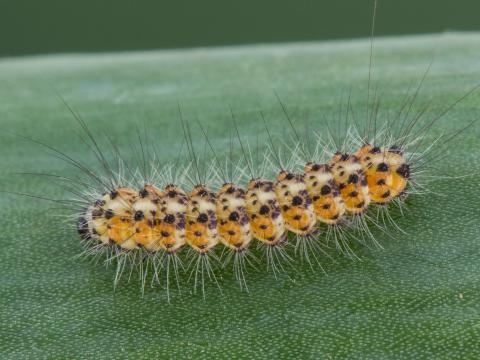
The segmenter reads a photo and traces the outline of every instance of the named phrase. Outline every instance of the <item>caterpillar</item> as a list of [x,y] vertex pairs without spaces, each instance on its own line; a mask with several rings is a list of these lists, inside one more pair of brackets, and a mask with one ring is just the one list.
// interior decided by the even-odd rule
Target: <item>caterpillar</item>
[[[74,186],[72,199],[62,201],[74,207],[77,230],[86,247],[85,254],[117,263],[115,285],[126,271],[138,270],[143,288],[151,270],[153,281],[164,282],[168,295],[172,273],[176,285],[180,288],[180,274],[185,266],[205,295],[204,284],[207,278],[218,284],[217,272],[212,262],[225,266],[232,263],[240,287],[247,289],[246,268],[259,262],[253,249],[256,245],[265,256],[267,267],[276,275],[292,262],[291,243],[303,259],[311,264],[312,256],[318,264],[318,256],[329,256],[324,249],[332,242],[334,247],[351,256],[355,256],[351,243],[379,245],[370,227],[385,231],[387,222],[396,225],[388,210],[394,207],[402,207],[407,196],[419,192],[422,167],[438,155],[440,147],[424,144],[429,129],[457,103],[472,93],[473,89],[449,106],[434,119],[421,123],[423,112],[410,115],[410,110],[423,80],[413,95],[407,97],[399,110],[398,123],[389,120],[378,126],[378,102],[368,103],[364,129],[359,123],[346,126],[339,142],[325,124],[319,121],[315,129],[313,150],[308,148],[308,141],[300,135],[283,101],[276,95],[291,129],[292,142],[285,145],[290,154],[285,166],[275,144],[281,142],[273,139],[266,124],[266,137],[270,150],[254,165],[249,145],[244,143],[236,127],[236,141],[241,149],[241,158],[231,171],[224,174],[219,156],[212,150],[213,158],[200,161],[187,122],[181,119],[189,161],[183,169],[178,161],[172,164],[158,164],[153,150],[149,153],[140,140],[142,159],[131,167],[112,143],[113,165],[109,162],[97,139],[76,112],[65,102],[89,140],[93,152],[101,165],[103,174],[96,173],[89,167],[56,149],[51,150],[86,175],[87,180],[63,179]],[[443,135],[432,142],[435,146],[441,141],[447,143],[464,129],[450,135]],[[195,135],[204,135],[206,147],[213,149],[205,132],[201,129]],[[349,120],[350,106],[346,103],[346,124]],[[229,167],[236,162],[231,156],[228,160]],[[378,218],[386,219],[382,225]]]
[[[423,163],[438,153],[438,149],[429,145],[423,153],[416,151],[432,124],[456,104],[475,90],[474,88],[452,104],[438,116],[415,131],[418,113],[399,127],[399,135],[393,136],[392,123],[386,122],[369,139],[365,134],[369,131],[356,125],[348,125],[341,144],[330,133],[324,139],[317,132],[313,151],[306,145],[295,126],[283,101],[275,94],[291,129],[293,145],[286,145],[290,158],[284,163],[264,118],[269,150],[255,166],[249,144],[245,144],[240,134],[232,110],[231,115],[242,156],[236,160],[230,154],[225,157],[226,169],[222,168],[220,159],[201,124],[199,126],[213,157],[202,161],[192,139],[190,125],[183,118],[180,106],[179,110],[189,161],[185,167],[180,166],[181,154],[175,164],[162,165],[155,160],[155,151],[147,148],[149,141],[139,139],[141,159],[134,167],[127,164],[117,147],[112,145],[113,162],[109,162],[106,154],[84,120],[62,99],[90,141],[92,151],[102,167],[103,174],[94,171],[68,155],[41,142],[37,141],[86,175],[87,180],[61,179],[75,185],[74,198],[65,202],[75,207],[76,228],[85,246],[85,254],[117,263],[115,286],[120,280],[123,273],[138,270],[143,290],[150,271],[154,282],[165,283],[168,299],[172,279],[180,289],[180,273],[185,271],[193,277],[195,292],[199,285],[205,297],[205,280],[210,279],[220,287],[216,273],[231,263],[241,288],[248,290],[245,272],[260,261],[255,257],[260,253],[266,259],[267,267],[276,276],[292,264],[294,255],[287,249],[292,244],[303,261],[321,266],[321,258],[328,257],[327,249],[333,241],[333,247],[350,256],[355,256],[350,243],[380,246],[370,229],[372,225],[384,233],[389,222],[396,225],[389,212],[392,207],[401,206],[409,194],[414,194],[419,171]],[[459,132],[447,138],[443,135],[433,143],[444,139],[446,143]],[[379,214],[387,219],[379,223]],[[260,248],[260,252],[253,250],[255,245]]]

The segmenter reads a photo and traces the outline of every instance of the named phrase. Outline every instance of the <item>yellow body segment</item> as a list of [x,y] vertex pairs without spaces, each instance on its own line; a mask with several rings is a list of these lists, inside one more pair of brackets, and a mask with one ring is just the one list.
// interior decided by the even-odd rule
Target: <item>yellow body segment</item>
[[286,228],[296,234],[304,236],[310,234],[315,230],[316,218],[311,199],[308,193],[304,179],[302,175],[290,173],[282,170],[277,177],[277,181],[275,185],[275,192],[285,223]]
[[330,163],[331,168],[334,179],[338,187],[345,206],[346,211],[353,214],[361,214],[366,211],[370,201],[368,186],[363,169],[358,159],[355,155],[341,154],[336,153]]
[[217,228],[216,209],[216,205],[215,194],[202,185],[197,185],[189,194],[189,199],[187,207],[186,228],[186,242],[195,250],[201,253],[206,253],[216,246],[219,240]]
[[313,205],[316,217],[318,221],[331,225],[338,224],[342,219],[345,213],[345,207],[339,191],[331,171],[329,165],[323,164],[324,165],[309,163],[305,167],[305,182],[309,195],[313,202]]
[[134,228],[133,223],[131,219],[126,217],[120,217],[116,216],[109,221],[107,226],[108,230],[107,232],[110,239],[125,249],[133,249],[138,246],[133,238],[134,232]]
[[250,220],[250,224],[254,237],[266,244],[271,245],[275,245],[283,242],[286,238],[286,231],[285,224],[276,196],[273,182],[265,180],[253,179],[249,181],[246,197],[246,208],[248,216]]
[[229,183],[222,186],[217,195],[216,204],[216,211],[218,226],[218,230],[221,242],[226,246],[236,251],[241,251],[247,248],[252,239],[251,230],[246,208],[245,191],[236,185]]

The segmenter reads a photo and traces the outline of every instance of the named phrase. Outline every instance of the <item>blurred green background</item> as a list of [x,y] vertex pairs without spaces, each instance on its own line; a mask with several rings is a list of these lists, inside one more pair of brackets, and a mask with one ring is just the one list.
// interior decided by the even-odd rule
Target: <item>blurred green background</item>
[[[136,1],[130,0],[45,0],[41,1],[23,0],[0,0],[0,57],[41,53],[101,51],[168,48],[217,45],[364,37],[369,35],[373,0],[297,0],[293,1],[275,0],[245,0],[241,1],[215,0]],[[480,30],[480,0],[381,0],[379,4],[376,35],[432,33],[450,30]]]

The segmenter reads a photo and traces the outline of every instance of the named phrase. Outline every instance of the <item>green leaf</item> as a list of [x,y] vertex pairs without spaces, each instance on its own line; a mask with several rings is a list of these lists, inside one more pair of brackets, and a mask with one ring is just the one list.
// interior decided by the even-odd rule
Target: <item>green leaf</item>
[[[378,232],[377,236],[385,249],[358,250],[362,261],[351,261],[339,255],[324,260],[326,275],[320,270],[311,271],[307,266],[298,266],[298,271],[276,279],[263,271],[252,271],[248,276],[250,293],[240,292],[231,272],[226,270],[222,279],[223,296],[209,283],[205,299],[186,290],[169,305],[161,288],[148,289],[142,299],[137,279],[113,289],[114,269],[73,258],[82,250],[76,232],[63,223],[49,203],[5,194],[0,196],[0,358],[408,358],[478,358],[480,333],[479,198],[480,129],[476,124],[446,146],[445,154],[431,164],[439,178],[429,186],[433,193],[408,198],[405,215],[394,214],[405,235],[390,226],[391,237]],[[199,118],[209,130],[209,136],[220,151],[227,151],[231,127],[229,105],[238,115],[239,130],[251,143],[262,130],[257,112],[260,108],[269,115],[269,125],[278,138],[289,132],[272,89],[279,91],[297,121],[308,122],[319,132],[326,132],[322,114],[332,118],[351,89],[353,106],[361,119],[365,107],[369,58],[368,40],[351,41],[92,55],[66,55],[5,59],[0,61],[0,115],[3,132],[0,148],[2,189],[55,197],[65,196],[64,190],[39,177],[13,175],[20,171],[56,173],[74,176],[79,173],[38,146],[7,132],[35,137],[92,165],[93,156],[76,135],[78,127],[54,92],[62,94],[83,116],[98,136],[105,129],[127,153],[136,140],[135,125],[145,122],[154,135],[162,160],[174,159],[183,140],[177,113],[177,101],[181,101],[186,118]],[[478,82],[480,35],[473,33],[378,39],[375,43],[372,89],[378,88],[382,109],[397,110],[410,86],[417,84],[433,58],[433,64],[419,96],[419,104],[431,103],[427,116],[434,116]],[[475,94],[460,103],[433,127],[431,137],[463,128],[478,115],[479,95]]]

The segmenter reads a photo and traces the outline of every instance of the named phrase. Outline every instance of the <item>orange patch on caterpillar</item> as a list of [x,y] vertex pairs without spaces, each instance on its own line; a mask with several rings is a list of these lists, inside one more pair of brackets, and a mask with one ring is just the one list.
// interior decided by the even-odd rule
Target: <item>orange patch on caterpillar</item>
[[345,207],[337,186],[333,178],[329,165],[325,164],[321,165],[322,164],[307,163],[305,166],[305,181],[307,188],[307,190],[313,202],[314,210],[318,221],[331,225],[337,224],[341,220],[345,213]]
[[133,222],[128,218],[115,216],[108,221],[107,229],[107,234],[110,240],[118,244],[123,248],[128,249],[132,249],[136,247],[135,241],[133,240],[134,230]]
[[275,191],[285,223],[285,227],[289,230],[300,235],[307,235],[311,233],[315,230],[316,219],[311,199],[309,195],[302,175],[290,173],[282,170],[277,177],[277,182],[275,185]]
[[187,242],[191,247],[200,252],[205,252],[209,250],[209,246],[211,242],[209,234],[206,226],[202,224],[196,223],[191,224],[187,224],[186,230],[186,234]]
[[370,198],[367,183],[364,172],[358,159],[355,155],[342,154],[336,153],[330,164],[335,182],[339,188],[340,194],[345,205],[346,211],[355,214],[361,214],[366,210],[370,203]]
[[311,215],[308,211],[299,207],[293,207],[286,210],[282,211],[286,224],[286,227],[293,232],[298,233],[296,234],[306,235],[312,232],[312,229],[314,229],[315,221],[315,217]]
[[344,205],[338,206],[337,202],[332,198],[325,198],[314,201],[314,207],[317,218],[320,221],[327,224],[332,225],[338,224],[341,217],[345,211]]
[[139,245],[143,246],[145,248],[150,251],[158,251],[160,248],[160,230],[158,226],[154,226],[147,220],[143,220],[135,224],[135,233],[133,237],[134,241]]
[[169,253],[175,252],[177,250],[185,244],[184,236],[177,236],[177,230],[175,226],[169,224],[161,223],[155,228],[156,232],[159,237],[158,243],[160,248]]
[[269,217],[263,216],[256,216],[251,222],[252,231],[259,240],[268,244],[274,244],[278,243],[281,239],[278,235],[278,230],[277,232],[273,221]]
[[231,248],[237,250],[246,248],[246,247],[250,241],[246,241],[242,237],[242,230],[240,225],[230,221],[227,221],[226,223],[219,226],[219,233],[221,237],[222,243]]

